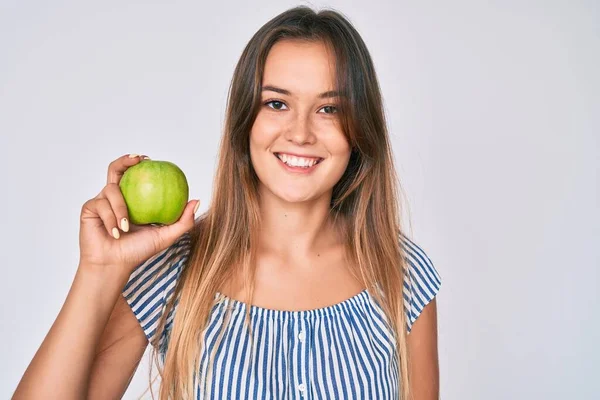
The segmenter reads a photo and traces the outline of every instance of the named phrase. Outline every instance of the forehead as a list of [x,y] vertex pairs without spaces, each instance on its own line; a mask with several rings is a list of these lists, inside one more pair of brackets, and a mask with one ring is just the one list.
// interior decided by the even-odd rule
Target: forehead
[[271,85],[286,88],[294,95],[311,95],[328,90],[333,90],[335,86],[335,58],[331,50],[322,42],[309,42],[294,40],[282,40],[274,44],[267,56],[263,77],[263,85]]

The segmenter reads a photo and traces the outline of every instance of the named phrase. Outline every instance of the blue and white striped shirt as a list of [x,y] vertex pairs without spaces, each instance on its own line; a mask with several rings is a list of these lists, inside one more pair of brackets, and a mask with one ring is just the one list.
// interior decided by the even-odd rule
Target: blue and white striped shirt
[[[394,339],[383,310],[367,290],[363,291],[340,303],[322,308],[303,311],[275,310],[251,306],[250,313],[252,321],[254,347],[249,346],[248,330],[244,325],[246,304],[217,293],[214,300],[222,299],[214,305],[209,318],[209,322],[202,335],[202,346],[212,354],[218,344],[212,363],[208,399],[397,399],[399,390],[399,369]],[[170,247],[136,267],[122,293],[150,341],[154,339],[159,319],[167,301],[173,293],[177,279],[189,256],[190,241],[187,233]],[[403,238],[410,272],[405,274],[404,293],[408,332],[423,309],[439,291],[441,278],[423,249],[407,238]],[[159,348],[164,353],[178,302],[167,318],[166,329],[159,341]],[[202,378],[208,364],[205,350],[200,363]],[[216,334],[225,323],[223,340],[217,344]],[[224,319],[226,306],[233,311],[228,322]],[[197,399],[205,399],[200,392],[197,386]]]

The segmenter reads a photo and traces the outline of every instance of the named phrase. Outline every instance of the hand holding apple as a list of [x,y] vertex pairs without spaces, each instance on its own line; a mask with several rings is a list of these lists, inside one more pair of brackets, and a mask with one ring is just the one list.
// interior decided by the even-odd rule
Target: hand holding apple
[[188,185],[183,172],[173,164],[165,161],[155,161],[143,160],[137,155],[125,155],[111,162],[108,169],[107,184],[97,196],[87,201],[82,207],[80,221],[80,267],[91,268],[95,270],[116,272],[121,278],[128,277],[134,267],[172,244],[181,236],[194,227],[194,215],[200,205],[198,200],[188,201]]

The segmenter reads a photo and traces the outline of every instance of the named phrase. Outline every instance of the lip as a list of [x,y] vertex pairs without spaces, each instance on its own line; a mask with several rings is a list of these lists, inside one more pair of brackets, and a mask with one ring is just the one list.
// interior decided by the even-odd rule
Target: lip
[[310,174],[320,165],[324,158],[317,157],[313,157],[303,156],[296,155],[297,157],[316,158],[320,160],[312,166],[307,168],[303,167],[298,167],[290,166],[284,163],[277,155],[278,154],[294,155],[290,153],[282,153],[276,152],[278,153],[273,153],[278,163],[289,172],[297,174]]

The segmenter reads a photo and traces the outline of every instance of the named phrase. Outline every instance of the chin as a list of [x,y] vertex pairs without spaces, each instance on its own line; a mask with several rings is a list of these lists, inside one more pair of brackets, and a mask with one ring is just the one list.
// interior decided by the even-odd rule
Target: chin
[[301,203],[313,200],[315,199],[315,197],[310,195],[305,195],[297,193],[292,193],[280,194],[274,193],[276,197],[285,202],[290,203]]
[[285,202],[290,203],[301,203],[316,200],[319,196],[312,191],[305,191],[298,188],[290,188],[287,190],[275,190],[269,189],[273,196]]

